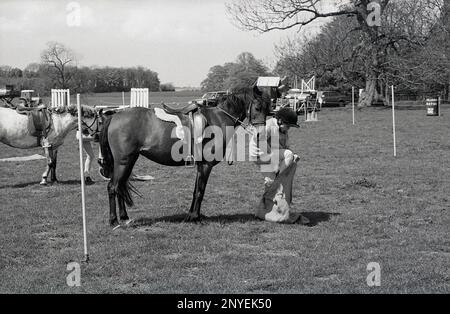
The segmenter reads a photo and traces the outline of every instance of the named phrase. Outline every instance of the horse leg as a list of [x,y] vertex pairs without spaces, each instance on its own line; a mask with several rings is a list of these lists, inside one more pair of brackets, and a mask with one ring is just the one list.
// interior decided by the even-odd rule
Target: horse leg
[[[128,158],[125,165],[120,165],[118,168],[119,183],[118,188],[118,196],[117,194],[119,209],[119,216],[121,221],[128,225],[131,221],[129,218],[126,210],[125,197],[131,197],[129,194],[129,190],[128,181],[132,172],[132,170],[137,160],[139,155],[135,155]],[[128,196],[123,195],[127,194]]]
[[137,161],[138,155],[134,155],[123,159],[122,158],[122,162],[115,163],[114,168],[113,176],[108,184],[108,188],[110,207],[110,225],[115,228],[119,225],[116,212],[116,196],[118,201],[119,209],[119,215],[121,220],[127,222],[129,219],[126,210],[126,200],[129,199],[131,204],[131,197],[129,194],[128,179],[130,175],[136,161]]
[[110,215],[109,219],[110,225],[111,227],[115,228],[119,225],[116,212],[116,190],[115,186],[117,186],[117,184],[115,184],[116,179],[113,177],[108,183],[107,189],[108,189],[109,202],[110,208]]
[[204,163],[197,163],[197,173],[195,186],[193,194],[193,198],[190,210],[185,219],[185,221],[196,221],[200,219],[200,213],[201,203],[203,199],[208,179],[212,169],[211,165]]
[[53,153],[51,157],[52,161],[51,179],[51,181],[56,183],[58,181],[57,179],[56,172],[57,158],[57,154],[58,152],[56,148],[54,151],[53,149]]
[[49,182],[47,182],[47,178],[49,174],[52,169],[52,161],[53,163],[52,156],[52,152],[51,147],[44,147],[44,152],[46,157],[47,163],[46,169],[42,175],[42,179],[40,183],[41,185],[45,185]]

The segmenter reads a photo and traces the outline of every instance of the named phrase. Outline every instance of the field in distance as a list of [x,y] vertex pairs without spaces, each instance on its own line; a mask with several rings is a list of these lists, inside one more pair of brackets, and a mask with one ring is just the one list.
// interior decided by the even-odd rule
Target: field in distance
[[[202,91],[197,91],[187,91],[165,92],[149,92],[149,102],[150,104],[171,103],[186,104],[190,101],[201,97],[205,93]],[[82,104],[93,106],[98,105],[122,105],[122,92],[113,92],[111,93],[101,93],[81,94],[80,98]],[[125,105],[130,105],[130,92],[125,92],[124,95]],[[71,102],[76,104],[76,94],[71,94]],[[43,99],[44,103],[50,103],[50,97],[44,97]]]

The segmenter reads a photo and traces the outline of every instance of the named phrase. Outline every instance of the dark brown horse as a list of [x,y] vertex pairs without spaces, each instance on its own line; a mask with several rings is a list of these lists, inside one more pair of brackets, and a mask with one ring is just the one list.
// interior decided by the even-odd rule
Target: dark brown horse
[[[101,151],[104,159],[101,165],[103,175],[111,179],[108,185],[108,190],[110,210],[110,225],[116,228],[119,224],[116,213],[116,196],[118,201],[120,220],[127,223],[129,219],[126,210],[126,205],[132,206],[133,202],[130,192],[132,188],[127,181],[140,154],[151,160],[160,164],[170,166],[182,166],[186,165],[186,160],[177,160],[173,156],[173,146],[180,140],[173,137],[174,123],[161,120],[156,115],[154,109],[138,108],[131,108],[110,116],[106,117],[100,136]],[[251,89],[245,89],[219,99],[217,107],[204,107],[198,108],[206,120],[206,126],[214,126],[222,129],[223,139],[217,143],[218,138],[204,138],[201,145],[204,147],[209,144],[213,151],[220,148],[223,153],[222,158],[208,161],[204,158],[195,161],[197,173],[192,203],[185,221],[194,221],[200,219],[200,209],[208,179],[212,168],[222,160],[226,150],[227,141],[226,130],[227,126],[233,130],[240,125],[243,120],[248,119],[248,123],[254,125],[264,125],[266,117],[270,110],[270,98],[255,87]],[[219,143],[224,147],[214,147]]]

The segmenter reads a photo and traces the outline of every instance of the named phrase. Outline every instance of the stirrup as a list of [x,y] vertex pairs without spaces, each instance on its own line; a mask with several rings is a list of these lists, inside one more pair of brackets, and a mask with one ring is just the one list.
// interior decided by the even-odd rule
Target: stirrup
[[195,159],[193,155],[190,155],[186,157],[185,162],[185,166],[191,168],[195,166]]

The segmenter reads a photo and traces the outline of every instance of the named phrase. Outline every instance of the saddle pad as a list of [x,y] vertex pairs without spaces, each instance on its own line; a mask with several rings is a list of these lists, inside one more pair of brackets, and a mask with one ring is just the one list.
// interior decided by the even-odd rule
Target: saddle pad
[[156,117],[163,121],[170,122],[172,122],[176,124],[176,135],[179,139],[183,140],[185,136],[185,133],[180,118],[176,115],[169,114],[162,109],[160,108],[154,108],[154,110]]

